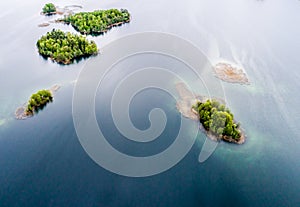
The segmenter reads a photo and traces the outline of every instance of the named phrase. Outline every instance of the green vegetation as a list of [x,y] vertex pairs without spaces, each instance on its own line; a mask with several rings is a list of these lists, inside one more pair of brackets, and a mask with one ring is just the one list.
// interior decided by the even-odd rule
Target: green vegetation
[[207,100],[207,101],[203,103],[199,102],[195,105],[194,104],[193,109],[197,111],[199,115],[201,124],[202,124],[205,129],[206,130],[211,132],[219,138],[229,137],[237,141],[239,141],[240,137],[241,137],[241,133],[239,129],[239,124],[234,123],[233,116],[233,114],[222,104],[214,100],[210,101],[211,100]]
[[26,109],[26,113],[29,114],[33,114],[35,110],[36,111],[37,111],[43,108],[47,103],[52,101],[53,99],[53,97],[50,91],[48,90],[41,90],[31,96]]
[[38,51],[41,55],[45,57],[49,57],[55,61],[64,64],[68,64],[72,63],[74,59],[79,59],[83,57],[88,57],[97,54],[98,51],[97,46],[94,41],[88,41],[85,36],[72,34],[69,32],[64,33],[63,31],[53,29],[53,30],[40,38],[37,42]]
[[129,12],[125,9],[117,10],[119,9],[110,9],[108,10],[97,10],[93,12],[82,12],[72,15],[68,16],[61,20],[62,21],[66,23],[70,24],[78,31],[82,34],[90,34],[97,35],[107,31],[108,30],[114,26],[120,25],[122,24],[130,21],[130,16]]
[[49,3],[45,4],[42,10],[43,14],[50,15],[55,13],[56,12],[56,8],[54,4],[52,3]]

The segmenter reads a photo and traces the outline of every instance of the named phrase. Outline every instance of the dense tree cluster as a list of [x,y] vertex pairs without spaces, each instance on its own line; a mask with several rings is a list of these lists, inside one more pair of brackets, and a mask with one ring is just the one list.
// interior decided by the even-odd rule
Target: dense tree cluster
[[239,128],[239,124],[234,123],[233,116],[233,114],[222,104],[214,100],[210,101],[211,100],[207,100],[207,101],[203,103],[199,102],[195,105],[192,107],[198,112],[200,119],[201,123],[205,129],[220,137],[227,136],[233,138],[233,139],[238,141],[241,137],[241,133],[238,128]]
[[64,33],[63,31],[54,29],[43,36],[37,41],[37,45],[39,53],[45,57],[49,57],[59,63],[68,64],[72,63],[74,59],[78,59],[82,57],[88,57],[92,55],[97,54],[98,51],[97,46],[94,41],[88,41],[85,36],[80,35],[76,35],[69,32]]
[[45,4],[42,10],[43,14],[49,15],[55,13],[56,12],[56,8],[54,4],[52,3],[49,3]]
[[43,108],[47,103],[52,101],[53,99],[53,97],[50,91],[48,90],[41,90],[31,96],[26,109],[26,113],[31,114],[35,113],[33,112],[38,110]]
[[97,10],[93,12],[82,12],[72,15],[66,17],[62,20],[66,23],[70,23],[73,27],[81,33],[84,34],[93,34],[95,35],[100,34],[108,30],[113,27],[113,26],[122,24],[130,21],[130,16],[129,12],[125,9],[117,10],[119,9],[110,9],[108,10]]

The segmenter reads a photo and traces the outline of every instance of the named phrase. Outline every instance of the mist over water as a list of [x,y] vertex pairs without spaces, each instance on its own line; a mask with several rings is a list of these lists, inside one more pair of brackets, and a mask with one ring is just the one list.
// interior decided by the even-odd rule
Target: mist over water
[[[296,0],[285,1],[225,0],[201,1],[192,0],[110,1],[51,1],[56,5],[62,6],[73,5],[83,5],[83,11],[91,11],[95,9],[122,8],[128,9],[132,15],[132,21],[120,27],[114,28],[102,36],[87,38],[95,40],[100,49],[109,43],[121,37],[138,32],[151,31],[165,32],[177,35],[191,42],[206,54],[213,64],[220,60],[227,60],[243,66],[252,85],[243,85],[222,83],[227,104],[246,132],[247,136],[246,144],[239,146],[221,142],[211,157],[201,165],[197,160],[205,138],[204,133],[199,133],[193,148],[179,164],[164,173],[150,177],[135,179],[113,174],[100,167],[90,159],[81,146],[76,135],[72,119],[72,99],[74,83],[88,59],[69,66],[61,66],[39,56],[35,44],[39,37],[54,28],[75,32],[71,26],[60,24],[52,24],[48,27],[39,28],[38,24],[57,18],[59,16],[45,17],[39,14],[42,6],[49,1],[22,1],[12,0],[0,2],[0,24],[3,28],[0,37],[0,206],[171,206],[299,206],[299,181],[300,133],[299,126],[300,118],[299,99],[300,78],[299,67],[300,33],[299,18],[300,2]],[[130,64],[119,65],[119,73],[112,69],[104,81],[104,91],[97,92],[95,109],[98,121],[108,138],[109,142],[121,151],[138,156],[151,155],[167,148],[176,136],[176,129],[180,124],[180,116],[175,107],[176,100],[159,90],[147,90],[137,95],[132,101],[130,113],[133,124],[140,129],[147,129],[149,125],[148,114],[151,109],[157,107],[163,108],[169,120],[166,128],[162,135],[148,146],[144,144],[140,146],[127,140],[116,130],[109,112],[109,100],[118,82],[130,72]],[[53,103],[49,104],[36,116],[25,121],[16,121],[13,116],[16,108],[26,102],[31,94],[42,88],[49,88],[56,83],[63,86],[56,94]],[[191,80],[191,86],[196,80],[173,62],[167,64],[168,69],[176,71]],[[203,89],[193,88],[195,92],[204,93]],[[145,61],[142,57],[134,61]]]

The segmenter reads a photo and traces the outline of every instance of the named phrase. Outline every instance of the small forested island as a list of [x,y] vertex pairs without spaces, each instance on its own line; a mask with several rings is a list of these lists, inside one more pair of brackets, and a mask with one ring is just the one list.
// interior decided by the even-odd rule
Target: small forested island
[[78,35],[67,32],[66,33],[60,30],[53,30],[40,38],[37,42],[38,51],[42,56],[46,58],[50,57],[50,58],[58,63],[65,64],[71,64],[74,60],[78,60],[81,58],[88,57],[92,55],[96,55],[98,52],[97,46],[94,41],[90,41],[85,37],[81,35]]
[[31,96],[27,104],[25,104],[22,106],[17,108],[16,112],[15,110],[15,115],[16,119],[23,120],[27,118],[32,116],[41,109],[45,107],[48,104],[46,103],[52,102],[53,98],[53,95],[51,91],[49,90],[41,90],[36,93],[31,95]]
[[56,14],[56,6],[52,3],[48,3],[46,4],[45,4],[42,10],[42,14],[47,15],[51,15]]
[[179,112],[185,117],[195,121],[200,121],[202,129],[211,140],[218,141],[222,140],[233,143],[240,144],[245,143],[245,136],[244,132],[240,129],[240,124],[235,123],[233,114],[231,113],[229,109],[225,107],[222,100],[218,101],[216,98],[212,100],[204,96],[196,95],[191,91],[187,87],[183,82],[181,82],[176,84],[176,90],[180,98],[177,101],[176,106]]
[[113,26],[117,26],[121,25],[130,21],[130,13],[125,9],[117,10],[119,9],[111,9],[107,10],[98,10],[91,12],[82,12],[67,16],[62,19],[56,21],[61,22],[63,22],[69,24],[70,24],[78,31],[82,34],[86,34],[97,35],[101,34],[107,31],[113,27]]
[[22,106],[18,107],[15,112],[15,115],[16,119],[23,120],[29,117],[31,117],[37,112],[45,107],[48,103],[53,101],[53,96],[55,91],[56,92],[60,87],[59,85],[55,85],[50,88],[51,89],[46,89],[40,90],[36,93],[32,94],[30,98],[27,103],[26,103]]
[[203,102],[199,101],[192,107],[193,111],[197,113],[199,117],[200,122],[210,137],[218,140],[222,140],[226,141],[240,144],[244,142],[244,137],[242,133],[239,128],[240,124],[234,122],[234,117],[228,108],[226,108],[224,104],[222,104],[215,100],[209,100],[209,99]]

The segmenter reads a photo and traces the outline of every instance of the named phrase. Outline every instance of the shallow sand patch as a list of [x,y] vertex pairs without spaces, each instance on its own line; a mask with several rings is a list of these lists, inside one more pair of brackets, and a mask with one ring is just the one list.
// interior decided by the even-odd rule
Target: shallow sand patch
[[193,105],[197,103],[198,99],[195,96],[191,91],[187,89],[187,86],[183,83],[177,83],[176,86],[176,90],[179,96],[179,100],[177,101],[176,106],[179,112],[185,117],[196,121],[197,120],[199,119],[197,113],[192,108]]
[[0,119],[0,126],[4,125],[6,121],[5,119]]

